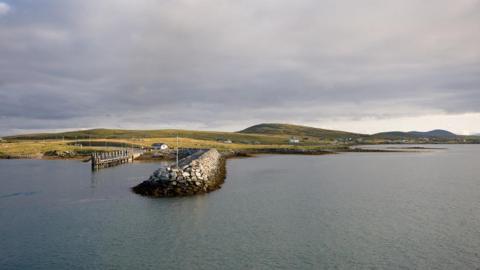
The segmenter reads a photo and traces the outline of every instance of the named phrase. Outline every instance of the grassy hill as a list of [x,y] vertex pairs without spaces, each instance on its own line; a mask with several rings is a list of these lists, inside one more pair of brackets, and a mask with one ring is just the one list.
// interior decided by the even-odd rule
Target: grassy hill
[[352,138],[368,137],[368,135],[353,133],[342,131],[330,130],[311,127],[306,126],[286,124],[270,123],[265,123],[263,124],[255,125],[238,132],[244,134],[263,134],[291,136],[309,137],[318,138],[333,139],[349,137]]
[[290,135],[284,134],[254,134],[235,132],[224,132],[181,130],[168,129],[164,130],[131,130],[109,129],[92,129],[57,133],[45,133],[21,135],[5,137],[6,141],[0,144],[0,156],[21,157],[34,157],[41,156],[47,153],[59,151],[64,152],[96,151],[103,150],[107,147],[149,147],[154,143],[160,142],[165,143],[171,147],[175,147],[177,142],[177,134],[179,138],[179,146],[183,148],[216,148],[220,150],[256,150],[298,148],[314,150],[335,149],[343,147],[342,145],[334,145],[319,138],[304,140],[298,145],[291,145],[289,141]]
[[457,137],[457,135],[453,133],[446,130],[441,130],[439,129],[435,130],[434,130],[426,132],[421,132],[413,131],[409,133],[420,137],[427,137],[433,138],[431,137],[440,138],[447,138],[452,139]]
[[203,131],[167,129],[161,130],[132,130],[110,129],[95,129],[55,133],[45,133],[21,135],[5,137],[5,139],[12,140],[41,140],[64,139],[68,140],[89,139],[139,139],[162,138],[175,138],[176,136],[198,140],[215,141],[219,141],[230,140],[235,143],[246,144],[287,144],[290,137],[294,136],[302,138],[309,137],[308,143],[318,143],[324,140],[331,140],[339,138],[355,138],[369,136],[354,133],[316,128],[304,126],[284,124],[259,124],[238,132],[227,132]]
[[[73,151],[78,152],[81,144],[91,150],[100,149],[107,146],[112,147],[124,145],[142,147],[148,147],[157,142],[162,142],[174,148],[176,144],[176,139],[178,135],[180,147],[191,148],[215,148],[223,150],[281,149],[285,148],[320,149],[336,149],[345,147],[341,144],[336,144],[336,139],[347,138],[355,138],[363,135],[339,131],[335,131],[301,126],[281,124],[261,124],[239,132],[222,132],[167,129],[163,130],[132,130],[110,129],[92,129],[67,132],[30,134],[5,137],[8,143],[0,144],[0,152],[10,156],[39,156],[47,152],[58,151]],[[294,135],[301,140],[299,144],[293,145],[288,141]]]
[[402,132],[397,131],[391,132],[386,132],[374,134],[373,137],[379,138],[392,139],[411,139],[426,138],[449,139],[455,139],[459,137],[459,136],[451,132],[444,130],[436,129],[438,130],[434,130],[426,132],[417,132],[419,131]]
[[135,140],[161,138],[176,138],[176,136],[196,140],[219,142],[229,140],[237,144],[269,144],[271,145],[288,144],[288,139],[293,136],[298,137],[303,143],[308,145],[325,143],[329,141],[351,139],[353,140],[361,138],[365,140],[393,140],[406,139],[413,140],[421,138],[435,138],[445,140],[450,140],[462,138],[464,136],[458,136],[446,130],[434,130],[427,132],[402,132],[398,131],[378,133],[373,135],[369,135],[297,125],[273,123],[264,123],[249,127],[243,130],[236,132],[204,131],[170,129],[156,130],[133,130],[111,129],[95,129],[56,133],[45,133],[21,135],[5,137],[8,140],[51,140],[110,139]]
[[[369,135],[340,131],[323,129],[305,126],[285,124],[267,123],[253,126],[238,132],[223,132],[168,129],[160,130],[132,130],[110,129],[95,129],[56,133],[45,133],[21,135],[5,137],[6,141],[0,141],[0,157],[35,157],[58,151],[65,152],[88,153],[88,151],[102,151],[109,147],[133,146],[140,147],[150,147],[153,143],[162,142],[172,147],[176,146],[178,134],[180,148],[216,148],[220,150],[242,150],[249,151],[253,150],[284,149],[323,150],[344,149],[349,145],[357,143],[375,144],[382,143],[396,143],[400,140],[405,140],[409,143],[480,143],[480,137],[474,136],[458,136],[445,130],[436,130],[428,132],[387,132]],[[291,137],[297,137],[301,143],[293,145],[288,142]]]
[[146,139],[150,140],[156,138],[175,138],[178,136],[184,139],[186,138],[195,140],[212,141],[221,141],[230,140],[234,143],[243,144],[284,144],[288,142],[288,136],[265,134],[248,134],[232,132],[201,131],[168,129],[162,130],[131,130],[109,129],[91,129],[78,131],[55,133],[45,133],[21,135],[5,137],[8,140],[57,140],[102,139],[144,140]]

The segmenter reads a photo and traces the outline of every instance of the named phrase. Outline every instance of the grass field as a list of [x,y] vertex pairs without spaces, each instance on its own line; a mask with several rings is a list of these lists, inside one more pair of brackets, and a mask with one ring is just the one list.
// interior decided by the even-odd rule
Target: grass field
[[[73,140],[20,140],[0,143],[0,157],[25,158],[39,158],[51,152],[75,152],[83,155],[87,155],[92,151],[106,151],[116,149],[119,147],[149,147],[154,143],[159,142],[166,143],[171,148],[175,148],[177,139],[172,137],[165,137],[161,138],[125,139],[98,139],[77,141]],[[257,144],[235,143],[228,144],[219,141],[185,138],[179,137],[179,148],[216,148],[221,151],[224,150],[243,150],[245,151],[259,149],[295,149],[326,150],[340,148],[339,145],[326,144],[306,145],[290,145],[285,143],[281,144]],[[79,146],[80,142],[83,146]],[[89,146],[90,141],[92,146]]]
[[89,147],[78,147],[71,145],[66,144],[69,141],[55,140],[51,140],[47,141],[19,141],[7,143],[0,143],[0,158],[12,157],[13,158],[38,158],[42,157],[50,152],[56,151],[65,152],[74,152],[79,153],[84,155],[88,155],[91,151],[95,151],[102,150],[101,148]]
[[[246,130],[239,132],[221,132],[166,129],[162,130],[129,130],[107,129],[97,129],[58,133],[48,133],[23,135],[6,137],[9,143],[0,143],[0,155],[15,157],[38,157],[53,151],[70,152],[105,150],[107,145],[124,146],[150,147],[153,143],[166,143],[171,148],[176,147],[177,135],[179,139],[179,148],[216,148],[220,150],[239,150],[272,149],[325,149],[336,148],[335,143],[330,137],[322,137],[320,128],[307,134],[305,129],[300,129],[296,126],[282,125],[277,134],[271,131],[265,134],[250,133]],[[302,142],[298,145],[290,145],[289,140],[294,134],[299,135]],[[81,142],[84,147],[79,147],[76,142]],[[332,136],[332,131],[328,131],[328,135]],[[339,135],[349,134],[341,132]]]

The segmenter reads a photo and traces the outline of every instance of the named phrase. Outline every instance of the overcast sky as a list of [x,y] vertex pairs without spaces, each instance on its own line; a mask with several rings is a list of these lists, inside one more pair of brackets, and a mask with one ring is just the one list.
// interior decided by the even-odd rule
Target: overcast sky
[[480,133],[480,1],[466,0],[294,0],[245,0],[241,1],[211,0],[75,0],[0,0],[0,135],[41,131],[103,127],[108,128],[175,128],[235,131],[260,122],[282,122],[368,133],[390,130],[427,130],[441,127],[462,134]]

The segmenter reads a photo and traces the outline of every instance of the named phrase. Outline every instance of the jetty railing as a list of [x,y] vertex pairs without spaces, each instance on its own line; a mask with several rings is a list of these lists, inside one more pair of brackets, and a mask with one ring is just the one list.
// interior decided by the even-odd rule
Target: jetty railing
[[105,168],[120,165],[126,163],[133,162],[134,159],[140,156],[144,153],[144,150],[116,150],[118,151],[100,152],[95,152],[91,154],[91,162],[92,170],[97,170],[101,168]]

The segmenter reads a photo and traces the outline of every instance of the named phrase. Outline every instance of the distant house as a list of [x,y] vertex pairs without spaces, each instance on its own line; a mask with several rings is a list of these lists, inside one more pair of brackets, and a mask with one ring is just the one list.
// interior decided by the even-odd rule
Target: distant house
[[152,149],[155,150],[164,150],[168,149],[168,145],[164,143],[156,143],[152,144]]
[[232,144],[232,141],[228,139],[223,142],[226,144]]
[[294,137],[293,137],[289,139],[289,143],[293,144],[297,144],[301,142],[300,141],[298,138]]

